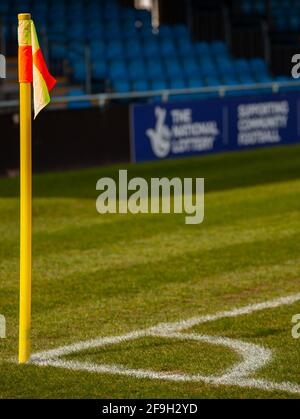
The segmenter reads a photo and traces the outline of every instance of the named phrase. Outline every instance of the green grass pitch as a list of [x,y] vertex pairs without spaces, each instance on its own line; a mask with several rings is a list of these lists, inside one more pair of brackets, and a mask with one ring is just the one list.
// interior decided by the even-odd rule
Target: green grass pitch
[[[163,322],[173,322],[241,307],[299,293],[300,289],[300,146],[293,146],[132,166],[123,165],[112,167],[34,176],[33,294],[32,311],[32,349],[33,353],[100,337],[119,335],[151,327]],[[256,388],[207,384],[199,382],[182,382],[95,373],[32,365],[20,366],[16,363],[18,339],[19,245],[19,179],[0,179],[0,312],[7,318],[7,338],[0,340],[0,398],[7,398],[178,398],[300,398],[300,394],[294,394],[281,390],[269,391]],[[96,182],[101,177],[117,177],[120,168],[128,168],[130,177],[205,177],[205,222],[198,226],[185,226],[183,215],[99,215],[96,211]],[[121,365],[127,368],[184,374],[218,375],[239,361],[239,356],[230,349],[201,342],[153,337],[143,337],[136,340],[84,351],[65,357],[77,361],[111,365]],[[300,312],[300,302],[289,305],[196,325],[186,332],[231,338],[262,346],[272,352],[272,360],[254,374],[253,378],[280,383],[287,382],[300,386],[300,340],[291,338],[292,317]]]

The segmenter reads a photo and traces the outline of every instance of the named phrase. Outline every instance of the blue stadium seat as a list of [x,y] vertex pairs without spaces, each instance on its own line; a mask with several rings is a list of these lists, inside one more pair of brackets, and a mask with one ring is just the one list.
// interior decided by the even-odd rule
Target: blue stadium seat
[[57,21],[57,20],[54,21],[49,23],[48,28],[48,30],[52,33],[60,33],[64,34],[66,30],[67,26],[65,21],[61,20]]
[[159,28],[159,36],[163,38],[171,38],[173,34],[172,31],[171,27],[166,25],[161,25]]
[[97,59],[104,59],[105,55],[106,49],[105,43],[102,41],[92,41],[90,44],[90,49],[91,57],[93,61]]
[[105,20],[110,21],[118,20],[120,17],[120,13],[118,7],[114,6],[109,7],[109,3],[106,5],[108,6],[104,11],[103,15]]
[[135,40],[137,38],[138,34],[137,29],[133,23],[134,22],[129,22],[125,21],[121,27],[122,37],[125,39],[131,40]]
[[188,85],[184,78],[175,78],[170,80],[170,87],[171,89],[175,89],[179,90],[180,89],[184,89],[188,87]]
[[131,91],[131,86],[128,80],[114,80],[113,83],[113,89],[115,92],[122,93],[127,93]]
[[195,52],[195,50],[193,42],[186,38],[183,38],[178,40],[178,51],[181,56],[190,56],[194,54]]
[[256,83],[255,79],[254,78],[251,74],[245,73],[244,74],[240,74],[238,75],[239,81],[241,84],[250,85]]
[[111,40],[113,41],[109,41],[106,46],[106,55],[109,60],[120,59],[124,58],[124,54],[123,45],[119,40]]
[[251,74],[251,68],[248,61],[245,59],[238,59],[233,62],[233,65],[235,69],[236,74],[240,75],[247,74]]
[[164,72],[163,66],[160,60],[158,60],[152,59],[154,60],[149,60],[147,63],[147,68],[146,72],[149,78],[152,79],[156,78],[156,77],[160,78],[163,76]]
[[205,56],[209,56],[211,55],[211,51],[208,43],[206,42],[197,42],[196,44],[195,42],[194,49],[195,53],[201,57]]
[[201,74],[204,76],[211,76],[216,77],[218,76],[218,72],[216,67],[212,60],[207,59],[207,60],[200,61],[200,66]]
[[67,33],[67,35],[68,39],[72,40],[76,40],[83,41],[81,40],[85,39],[86,31],[83,25],[84,24],[78,24],[74,25],[71,25],[68,30]]
[[86,80],[87,75],[87,71],[85,63],[80,61],[73,64],[73,79],[75,82],[76,83],[84,83]]
[[237,77],[233,74],[224,74],[222,78],[223,85],[235,86],[239,84],[239,81]]
[[95,9],[89,8],[87,6],[86,13],[86,21],[91,24],[92,23],[98,23],[104,21],[102,13],[102,10],[98,8],[99,9]]
[[104,80],[107,76],[107,70],[106,65],[104,61],[98,60],[100,61],[95,61],[92,66],[92,76],[93,80]]
[[115,22],[108,22],[110,23],[106,23],[104,27],[104,36],[107,41],[119,40],[122,39],[122,34],[120,26],[115,24]]
[[215,76],[207,76],[206,79],[206,85],[209,87],[213,87],[222,85],[222,82],[219,78]]
[[127,7],[129,8],[122,8],[120,11],[120,19],[126,20],[130,20],[134,21],[136,17],[136,11],[134,9]]
[[141,92],[145,92],[151,90],[148,81],[146,79],[142,79],[140,80],[135,80],[133,83],[133,91]]
[[195,76],[199,74],[200,72],[199,65],[195,59],[190,57],[186,57],[184,58],[183,59],[183,65],[184,71],[187,76]]
[[58,42],[59,43],[64,42],[66,41],[66,37],[65,34],[61,34],[48,32],[48,36],[47,37],[49,42],[52,43]]
[[152,40],[154,36],[153,31],[153,29],[151,25],[143,24],[138,30],[138,32],[139,36],[145,40]]
[[122,79],[126,79],[128,75],[127,68],[123,60],[115,60],[111,62],[111,63],[108,70],[108,74],[112,81],[113,80]]
[[199,76],[196,76],[188,78],[188,86],[191,88],[199,88],[204,87],[204,83],[202,78]]
[[165,90],[169,89],[169,86],[166,80],[162,78],[160,79],[156,79],[151,82],[150,86],[152,90]]
[[102,40],[104,36],[104,28],[100,25],[95,25],[87,29],[86,36],[86,38],[87,40],[92,42],[96,40]]
[[166,58],[164,61],[165,68],[167,76],[170,78],[182,77],[184,76],[184,72],[182,67],[179,61],[175,58]]
[[252,70],[252,71],[257,72],[268,72],[267,67],[267,66],[264,60],[260,58],[254,58],[249,61],[249,64]]
[[143,52],[145,57],[152,58],[156,57],[160,55],[159,46],[157,41],[152,39],[150,40],[146,40],[143,46]]
[[146,70],[144,62],[142,59],[136,59],[131,61],[130,60],[128,67],[128,73],[130,80],[134,80],[143,78],[146,73]]
[[51,59],[58,60],[63,60],[66,58],[67,54],[67,49],[65,43],[52,43],[50,47],[50,51]]
[[163,40],[160,45],[161,55],[164,56],[175,56],[176,54],[176,49],[174,44],[172,40],[168,38],[164,40]]
[[188,38],[189,36],[189,31],[187,26],[185,25],[177,24],[179,25],[174,25],[173,30],[173,36],[176,38],[182,39],[183,38]]
[[134,59],[134,58],[142,56],[143,49],[142,48],[140,41],[137,39],[133,39],[131,40],[127,40],[125,44],[125,54],[128,59]]
[[271,76],[267,74],[263,73],[257,73],[255,76],[256,81],[259,83],[271,83],[273,80]]
[[211,50],[212,54],[214,54],[220,56],[228,56],[228,49],[225,43],[221,41],[213,41],[211,45]]
[[85,62],[85,58],[84,51],[74,51],[70,49],[67,49],[67,53],[66,56],[68,61],[71,66],[73,66],[78,62]]

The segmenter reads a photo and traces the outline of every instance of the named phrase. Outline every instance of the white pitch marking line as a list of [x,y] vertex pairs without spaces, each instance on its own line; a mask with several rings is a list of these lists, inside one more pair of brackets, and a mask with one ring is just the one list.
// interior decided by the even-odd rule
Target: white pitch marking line
[[276,299],[261,303],[249,305],[244,307],[226,311],[221,312],[211,315],[206,315],[192,318],[178,322],[174,323],[163,323],[151,329],[154,331],[172,332],[185,330],[197,325],[222,319],[235,317],[254,313],[255,312],[273,308],[277,308],[286,305],[290,305],[300,301],[300,293]]
[[[175,333],[200,324],[225,318],[240,316],[267,309],[275,308],[285,305],[290,305],[300,300],[300,293],[262,303],[249,305],[242,308],[221,312],[211,315],[196,317],[187,320],[174,323],[165,323],[152,328],[132,332],[124,335],[100,338],[75,344],[36,354],[31,359],[31,363],[40,366],[48,366],[99,373],[105,373],[129,376],[140,378],[146,378],[173,381],[181,381],[204,382],[209,384],[255,388],[268,391],[278,390],[296,394],[300,394],[300,386],[293,383],[276,383],[269,381],[252,379],[248,376],[253,373],[271,361],[272,355],[270,351],[260,346],[233,339],[213,336],[204,336],[197,334]],[[116,365],[103,365],[81,362],[61,360],[59,357],[86,350],[138,339],[146,336],[150,336],[186,340],[193,340],[228,347],[242,356],[243,360],[221,376],[208,376],[164,373],[140,369],[131,369]]]
[[88,341],[84,341],[74,344],[43,352],[34,354],[31,358],[31,362],[33,362],[45,359],[51,359],[56,358],[78,352],[104,346],[117,344],[122,343],[133,340],[143,337],[147,336],[147,331],[140,330],[142,331],[135,331],[124,335],[118,336],[104,337],[98,338]]
[[253,344],[230,338],[215,336],[207,336],[194,333],[161,333],[154,336],[159,337],[183,340],[192,340],[218,346],[224,346],[232,350],[242,357],[243,361],[237,364],[222,375],[220,379],[225,380],[230,379],[241,378],[245,376],[248,376],[261,368],[271,361],[272,357],[271,351],[260,346]]
[[196,317],[191,318],[187,320],[171,323],[162,323],[154,327],[138,331],[134,331],[130,333],[118,336],[102,337],[87,341],[83,341],[51,350],[34,354],[31,358],[31,361],[43,359],[56,358],[74,353],[99,347],[121,343],[150,335],[154,333],[170,333],[185,330],[197,325],[222,319],[240,316],[249,314],[267,309],[276,308],[285,305],[290,305],[296,302],[300,301],[300,293],[297,294],[261,303],[254,304],[228,311],[219,312],[215,314]]
[[[185,333],[174,333],[172,334],[152,334],[151,336],[160,338],[184,340],[184,341],[189,340],[206,343],[218,346],[224,346],[238,353],[244,360],[233,368],[224,373],[225,374],[219,378],[225,380],[239,378],[247,376],[271,361],[272,355],[270,351],[257,345],[252,344],[233,339],[221,337],[207,336],[193,333],[189,334]],[[51,359],[42,359],[35,361],[35,364],[44,365],[49,361],[51,362]],[[84,363],[85,367],[89,365],[93,366],[98,364]],[[203,380],[203,376],[195,375],[196,378]],[[211,379],[214,380],[219,377],[212,376]],[[77,361],[77,366],[81,363]],[[187,375],[179,375],[183,377]],[[69,362],[66,363],[71,365]],[[61,362],[66,362],[62,360]]]
[[277,383],[266,380],[239,378],[231,378],[207,376],[164,373],[141,369],[131,369],[117,365],[110,365],[87,363],[82,362],[57,360],[53,359],[54,360],[40,360],[34,364],[43,367],[53,367],[73,370],[74,371],[84,371],[92,373],[110,374],[114,375],[127,376],[140,379],[146,379],[177,382],[201,382],[212,385],[235,386],[253,389],[254,388],[266,391],[280,391],[295,394],[300,394],[300,386],[289,382],[285,383]]

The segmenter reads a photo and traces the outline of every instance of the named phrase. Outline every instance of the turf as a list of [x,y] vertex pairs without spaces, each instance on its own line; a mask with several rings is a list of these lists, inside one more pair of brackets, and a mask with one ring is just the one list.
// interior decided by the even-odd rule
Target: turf
[[[34,177],[33,298],[32,347],[34,352],[97,337],[114,335],[152,326],[165,321],[173,321],[233,308],[300,292],[300,146],[293,146],[132,166],[124,165],[62,173],[41,174]],[[0,341],[0,397],[19,398],[80,397],[99,398],[137,397],[150,398],[170,397],[225,398],[288,398],[297,396],[284,392],[208,385],[197,383],[177,383],[77,372],[32,366],[18,366],[13,361],[17,354],[19,244],[19,179],[0,179],[0,276],[1,280],[0,311],[7,319],[7,339]],[[101,177],[117,177],[118,169],[129,169],[129,177],[205,177],[205,222],[198,226],[185,226],[183,215],[99,215],[96,211],[96,182]],[[208,345],[154,338],[144,338],[131,342],[76,354],[73,359],[164,371],[211,374],[218,373],[237,361],[237,356],[227,349]],[[273,361],[255,376],[276,382],[289,381],[300,384],[300,341],[291,338],[291,317],[300,312],[300,304],[296,304],[232,319],[225,319],[192,328],[193,332],[226,336],[259,344],[273,350]]]

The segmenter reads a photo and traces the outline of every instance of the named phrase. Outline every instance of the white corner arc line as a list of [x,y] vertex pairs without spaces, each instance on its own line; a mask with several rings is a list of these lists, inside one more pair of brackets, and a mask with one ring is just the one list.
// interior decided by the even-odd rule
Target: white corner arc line
[[300,301],[300,293],[272,300],[266,302],[249,305],[244,307],[226,311],[221,312],[211,315],[206,315],[192,318],[178,322],[174,323],[163,323],[151,329],[154,331],[164,331],[172,332],[185,330],[197,325],[222,319],[236,317],[251,314],[255,312],[262,311],[268,309],[276,308],[287,305],[291,305],[295,303]]
[[139,379],[147,379],[163,381],[180,382],[199,382],[219,386],[234,386],[252,389],[254,388],[265,391],[276,391],[285,392],[293,394],[300,394],[300,386],[296,384],[288,382],[277,383],[266,380],[239,378],[241,379],[235,378],[227,379],[219,377],[214,377],[195,375],[190,375],[167,373],[158,372],[150,370],[138,369],[132,369],[119,365],[113,365],[97,364],[72,361],[67,361],[56,359],[51,360],[43,360],[35,362],[34,364],[41,367],[50,367],[66,369],[74,371],[82,371],[92,373],[108,374],[131,377]]
[[213,377],[211,379],[230,380],[247,376],[257,371],[269,362],[271,361],[272,355],[271,351],[261,346],[245,342],[235,339],[217,336],[207,336],[194,333],[165,333],[154,335],[160,337],[183,340],[192,340],[217,346],[224,346],[236,352],[243,360],[227,371],[220,377]]
[[255,312],[278,307],[286,305],[290,305],[300,301],[300,293],[261,303],[249,305],[244,307],[226,311],[219,312],[215,314],[195,317],[182,321],[170,323],[162,323],[154,327],[142,330],[132,332],[119,336],[101,337],[87,341],[82,341],[77,343],[56,348],[56,349],[40,352],[33,355],[32,354],[31,361],[53,358],[69,355],[73,353],[98,347],[121,343],[156,333],[170,333],[185,330],[197,325],[218,320],[225,318],[235,317],[243,315],[251,314]]
[[[190,333],[178,333],[197,325],[221,319],[245,315],[264,310],[292,304],[300,301],[300,293],[265,302],[246,306],[229,311],[225,311],[210,315],[201,316],[182,321],[171,323],[163,323],[151,328],[133,332],[119,336],[102,337],[88,341],[84,341],[74,344],[35,354],[31,358],[31,363],[40,366],[50,366],[60,368],[97,373],[104,373],[127,376],[172,381],[181,381],[203,382],[208,384],[247,387],[270,391],[277,390],[300,395],[300,385],[292,383],[276,383],[269,381],[249,378],[250,375],[271,361],[272,355],[270,351],[258,345],[251,344],[234,339]],[[243,358],[243,361],[238,363],[220,376],[211,376],[165,373],[141,369],[132,369],[117,365],[103,365],[86,362],[80,362],[58,359],[63,356],[98,347],[117,344],[138,339],[146,336],[161,337],[174,339],[191,340],[229,347]]]

